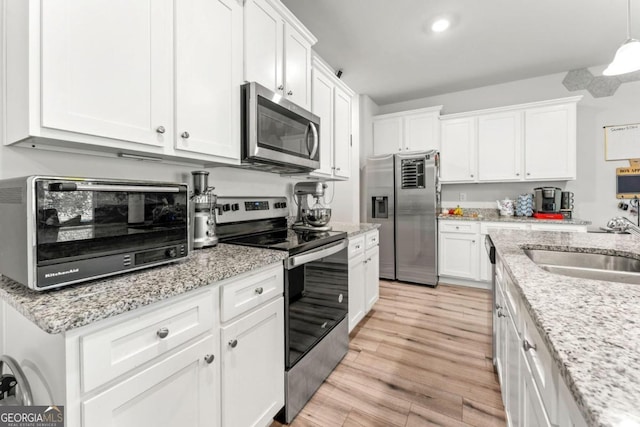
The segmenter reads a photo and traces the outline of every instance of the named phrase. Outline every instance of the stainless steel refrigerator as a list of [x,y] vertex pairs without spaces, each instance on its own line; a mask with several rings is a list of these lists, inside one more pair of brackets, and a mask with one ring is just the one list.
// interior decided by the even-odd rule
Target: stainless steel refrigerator
[[440,209],[440,185],[438,181],[438,151],[430,151],[376,156],[367,158],[365,174],[367,222],[381,224],[379,244],[380,252],[380,278],[404,281],[425,285],[436,286],[438,281],[437,260],[437,215]]

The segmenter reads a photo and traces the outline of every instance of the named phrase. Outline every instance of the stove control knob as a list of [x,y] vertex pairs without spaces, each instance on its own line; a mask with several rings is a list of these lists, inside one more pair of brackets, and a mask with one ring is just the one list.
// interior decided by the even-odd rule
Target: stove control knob
[[177,252],[175,248],[170,248],[165,251],[165,255],[169,258],[176,258],[177,256]]
[[226,212],[230,210],[231,209],[230,204],[224,204],[222,207],[223,212]]
[[231,208],[232,211],[238,211],[239,209],[239,205],[240,204],[236,203],[232,205]]

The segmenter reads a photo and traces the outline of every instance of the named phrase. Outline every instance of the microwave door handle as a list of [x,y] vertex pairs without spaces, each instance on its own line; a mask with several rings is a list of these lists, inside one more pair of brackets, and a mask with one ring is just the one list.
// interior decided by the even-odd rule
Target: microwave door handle
[[181,190],[177,187],[159,186],[131,185],[121,185],[99,184],[91,185],[79,183],[60,182],[58,183],[50,183],[47,190],[56,192],[73,191],[91,191],[114,192],[148,192],[177,193]]
[[312,159],[314,158],[317,152],[319,144],[319,140],[318,133],[316,127],[314,123],[310,122],[309,125],[312,131],[314,140],[314,144],[311,150],[310,149],[310,154],[309,158]]
[[322,248],[303,254],[294,256],[289,258],[285,261],[285,265],[287,269],[292,269],[299,266],[334,254],[346,248],[348,244],[346,240],[342,240],[342,241],[335,245],[331,246],[327,248]]

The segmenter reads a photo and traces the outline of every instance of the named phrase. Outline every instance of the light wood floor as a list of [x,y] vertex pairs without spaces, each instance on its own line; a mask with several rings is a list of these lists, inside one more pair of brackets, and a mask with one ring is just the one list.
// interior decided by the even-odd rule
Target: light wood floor
[[[489,291],[443,285],[435,289],[380,280],[380,299],[369,314],[351,334],[350,347],[347,355],[290,425],[327,427],[340,426],[505,426],[505,418],[498,381],[491,364],[491,297]],[[271,427],[282,426],[275,421]]]

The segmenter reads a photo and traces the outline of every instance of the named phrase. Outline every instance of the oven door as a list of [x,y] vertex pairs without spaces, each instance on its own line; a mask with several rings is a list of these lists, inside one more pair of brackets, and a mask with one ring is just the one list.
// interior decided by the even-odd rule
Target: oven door
[[188,239],[187,224],[188,220],[187,187],[181,184],[164,184],[113,182],[90,180],[73,180],[40,178],[35,181],[36,214],[35,219],[36,241],[35,253],[38,268],[128,252],[134,252],[186,243]]
[[342,320],[346,317],[348,310],[348,265],[347,240],[342,241],[291,257],[286,262],[287,273],[285,277],[285,363],[287,370],[293,366]]
[[320,123],[320,118],[301,108],[280,96],[256,83],[243,84],[242,95],[244,116],[243,137],[243,159],[248,162],[255,161],[261,161],[292,166],[301,170],[314,170],[320,167],[319,127]]

